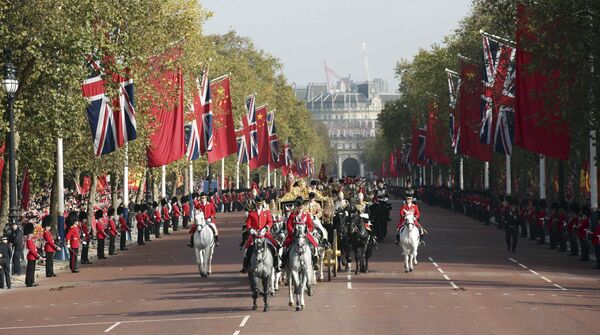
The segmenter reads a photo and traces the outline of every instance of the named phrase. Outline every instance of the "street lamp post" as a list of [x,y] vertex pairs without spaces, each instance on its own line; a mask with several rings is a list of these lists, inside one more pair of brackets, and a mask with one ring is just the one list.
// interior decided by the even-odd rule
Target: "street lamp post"
[[9,123],[9,131],[7,135],[7,141],[9,149],[9,213],[8,215],[9,225],[18,224],[18,210],[16,202],[16,178],[14,132],[14,96],[18,88],[19,83],[16,74],[16,67],[12,64],[11,49],[5,49],[4,54],[5,60],[3,68],[3,76],[2,85],[7,95],[7,107]]

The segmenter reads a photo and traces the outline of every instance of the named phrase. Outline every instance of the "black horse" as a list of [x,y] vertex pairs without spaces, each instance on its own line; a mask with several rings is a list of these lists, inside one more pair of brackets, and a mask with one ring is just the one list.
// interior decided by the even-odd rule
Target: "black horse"
[[352,210],[348,208],[349,209],[342,209],[340,208],[335,211],[333,219],[333,228],[337,230],[338,238],[338,245],[341,253],[339,265],[339,270],[341,270],[341,265],[345,266],[345,270],[349,270],[349,265],[351,261],[350,257],[351,247],[351,243],[350,239],[349,230],[350,223],[352,219]]
[[355,274],[368,272],[367,253],[370,238],[371,238],[370,234],[363,219],[358,212],[352,213],[348,232],[349,234],[350,249],[354,252],[356,264]]

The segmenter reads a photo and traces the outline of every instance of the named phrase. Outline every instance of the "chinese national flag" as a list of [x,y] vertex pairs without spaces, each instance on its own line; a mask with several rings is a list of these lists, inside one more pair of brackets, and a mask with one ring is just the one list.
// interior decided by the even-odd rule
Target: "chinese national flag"
[[268,164],[270,155],[270,147],[268,130],[267,125],[267,106],[261,106],[256,109],[256,134],[258,150],[258,154],[254,157],[250,159],[249,164],[251,169],[255,169]]
[[481,143],[479,133],[481,126],[481,98],[483,90],[481,70],[479,66],[461,61],[461,68],[460,72],[461,80],[461,84],[459,94],[460,134],[459,149],[461,154],[475,158],[484,161],[492,161],[492,149],[491,145]]
[[224,77],[223,79],[211,82],[210,89],[213,113],[213,145],[212,150],[208,152],[208,162],[213,163],[219,160],[237,152],[237,143],[236,139],[233,119],[231,98],[230,91],[230,81],[229,77]]

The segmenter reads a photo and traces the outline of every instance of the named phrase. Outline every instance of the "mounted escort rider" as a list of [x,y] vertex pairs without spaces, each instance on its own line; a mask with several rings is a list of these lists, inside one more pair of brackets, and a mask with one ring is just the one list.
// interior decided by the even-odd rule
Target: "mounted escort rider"
[[253,252],[253,236],[249,233],[252,229],[258,232],[266,227],[267,229],[265,236],[271,245],[274,258],[274,266],[278,268],[278,259],[275,255],[275,252],[278,245],[277,241],[275,240],[270,231],[273,225],[272,215],[270,211],[264,208],[264,199],[257,195],[254,201],[256,205],[255,209],[249,212],[245,222],[245,229],[248,233],[248,237],[244,245],[244,252],[241,273],[246,273],[248,268],[251,256]]
[[313,221],[315,227],[319,229],[323,238],[323,242],[322,243],[328,240],[328,233],[322,223],[323,211],[322,207],[316,200],[316,196],[315,192],[309,192],[309,201],[307,205],[307,210],[311,217]]
[[318,244],[312,234],[314,227],[314,223],[309,212],[305,208],[302,197],[296,197],[294,204],[294,210],[287,219],[287,229],[288,233],[283,245],[284,249],[285,249],[283,259],[287,260],[289,251],[288,248],[293,242],[296,225],[306,225],[307,237],[312,246],[311,248],[312,261],[314,270],[318,270],[317,263],[317,258],[316,251],[318,247]]
[[416,227],[418,227],[420,234],[420,239],[421,243],[424,243],[423,238],[424,232],[423,228],[418,221],[420,217],[420,212],[419,208],[417,204],[413,203],[413,197],[414,191],[410,190],[406,192],[405,197],[406,202],[400,209],[400,222],[397,227],[396,239],[394,243],[398,245],[399,243],[400,230],[401,230],[405,222],[407,216],[412,215],[415,219],[414,223]]
[[[207,193],[203,192],[200,195],[200,201],[195,204],[195,209],[203,212],[206,221],[211,229],[213,230],[215,242],[215,246],[220,246],[218,235],[218,231],[215,224],[214,220],[216,216],[216,210],[214,204],[208,201]],[[193,248],[193,240],[194,234],[197,229],[197,225],[195,222],[189,230],[190,238],[190,242],[187,247]]]

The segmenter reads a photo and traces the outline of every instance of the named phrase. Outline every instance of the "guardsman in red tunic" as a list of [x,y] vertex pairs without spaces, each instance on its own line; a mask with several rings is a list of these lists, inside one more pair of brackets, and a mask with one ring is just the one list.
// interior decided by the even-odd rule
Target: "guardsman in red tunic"
[[413,203],[413,191],[408,191],[405,196],[406,203],[401,206],[400,211],[400,221],[397,226],[397,230],[395,244],[399,244],[400,235],[400,231],[404,224],[407,217],[411,215],[415,218],[414,223],[416,227],[418,227],[421,233],[421,241],[422,239],[423,231],[422,227],[418,221],[420,218],[420,211],[418,205]]
[[69,215],[69,227],[65,237],[66,246],[69,252],[70,262],[70,268],[73,273],[79,272],[78,267],[78,253],[80,246],[80,237],[79,222],[76,217]]
[[595,230],[591,233],[591,238],[592,244],[594,247],[595,254],[596,260],[596,269],[600,269],[600,224],[597,223],[596,226]]
[[181,214],[180,207],[179,209],[178,199],[177,197],[173,197],[171,201],[171,205],[172,207],[171,211],[172,215],[172,226],[174,231],[178,231],[179,217],[180,219]]
[[109,255],[116,255],[115,248],[116,250],[115,243],[116,237],[118,233],[114,219],[114,213],[115,211],[113,207],[110,207],[107,212],[108,218],[108,222],[107,227],[109,239]]
[[184,196],[181,200],[182,200],[183,220],[183,229],[187,229],[190,219],[191,213],[189,201],[189,197],[188,196]]
[[161,200],[161,208],[163,227],[163,233],[164,235],[168,235],[170,234],[169,229],[171,220],[170,213],[169,205],[166,199]]
[[37,283],[34,283],[35,277],[35,266],[38,259],[45,259],[38,254],[33,235],[34,229],[33,224],[29,223],[24,227],[24,233],[27,239],[26,242],[26,246],[28,250],[27,257],[27,269],[26,274],[25,283],[27,287],[37,286]]
[[[257,232],[260,232],[266,226],[267,230],[264,237],[268,239],[275,248],[279,245],[270,232],[273,224],[272,215],[269,210],[263,208],[262,205],[265,201],[258,196],[254,201],[262,206],[257,206],[256,210],[249,212],[245,222],[245,228],[248,233],[252,229]],[[245,273],[247,269],[250,257],[248,256],[252,254],[253,236],[250,233],[244,245],[244,254],[242,268],[240,272]],[[273,265],[278,266],[278,263]]]
[[[206,222],[213,231],[215,235],[215,244],[217,247],[220,246],[218,235],[218,231],[214,221],[216,216],[216,210],[214,204],[208,201],[207,195],[203,192],[200,196],[200,202],[196,203],[195,209],[198,211],[202,211]],[[197,231],[197,226],[195,222],[191,227],[189,231],[190,237],[190,242],[187,247],[193,247],[193,234]]]
[[117,213],[119,222],[120,242],[120,251],[127,250],[129,249],[126,246],[127,234],[130,230],[124,215],[124,207],[120,206],[117,209]]
[[135,216],[137,233],[137,244],[140,245],[145,245],[144,240],[145,233],[146,227],[146,217],[145,213],[142,212],[142,208],[141,205],[137,204],[134,207],[134,208],[136,212]]
[[51,232],[51,218],[49,215],[42,218],[42,226],[44,229],[43,238],[45,242],[44,247],[44,251],[46,254],[46,277],[55,277],[56,275],[53,270],[53,260],[55,252],[61,250],[61,248],[55,244],[53,236]]
[[105,241],[106,235],[105,231],[106,227],[103,221],[104,214],[102,210],[100,209],[95,212],[95,218],[93,227],[96,233],[97,245],[97,255],[98,259],[106,259],[104,252]]
[[154,224],[154,230],[155,238],[161,238],[160,233],[160,229],[162,222],[161,213],[158,207],[158,204],[155,200],[152,205],[153,211],[152,215],[152,219]]
[[582,213],[579,224],[577,228],[577,233],[581,247],[581,254],[580,261],[589,261],[589,245],[588,236],[590,216],[590,210],[588,206],[584,206],[581,211]]
[[87,212],[81,211],[76,217],[74,211],[72,218],[69,222],[73,223],[77,221],[79,222],[78,227],[79,232],[80,230],[80,237],[81,241],[80,245],[81,249],[81,264],[92,264],[89,260],[89,249],[92,236],[92,230],[88,224],[87,221],[88,216]]

